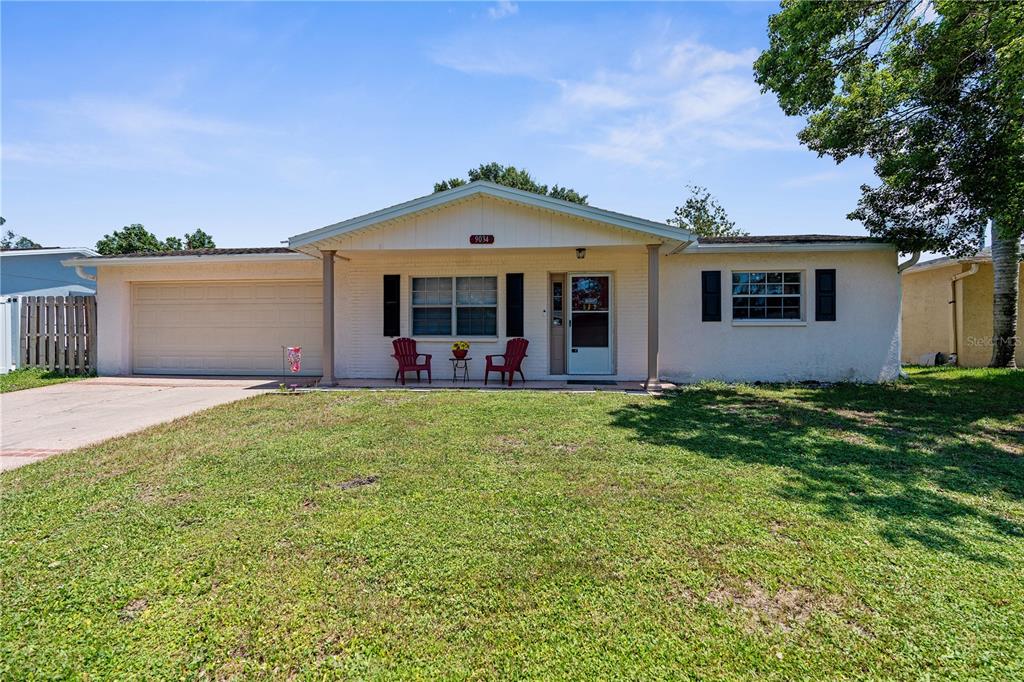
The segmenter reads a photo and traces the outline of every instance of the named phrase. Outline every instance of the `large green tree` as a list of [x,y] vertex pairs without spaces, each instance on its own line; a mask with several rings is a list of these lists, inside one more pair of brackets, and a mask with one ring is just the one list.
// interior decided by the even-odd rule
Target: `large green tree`
[[735,222],[731,220],[725,210],[704,186],[688,185],[690,193],[682,206],[676,206],[673,216],[666,221],[670,224],[688,230],[701,237],[719,237],[744,236],[748,233],[736,227]]
[[587,195],[581,195],[573,189],[555,184],[550,188],[546,185],[536,182],[528,170],[491,162],[472,169],[467,172],[468,179],[456,177],[441,181],[434,184],[434,192],[444,191],[467,184],[474,181],[483,180],[513,188],[522,190],[580,204],[587,204]]
[[181,238],[174,236],[169,236],[165,240],[161,240],[141,224],[131,224],[104,236],[95,246],[99,254],[108,255],[147,252],[174,251],[185,249],[214,248],[215,244],[212,237],[199,228],[191,234],[186,232],[184,242]]
[[956,255],[972,254],[984,244],[986,223],[992,224],[995,298],[992,366],[1013,366],[1016,337],[1017,285],[1024,219],[1024,4],[1014,1],[914,0],[852,0],[844,2],[783,1],[781,11],[769,19],[769,48],[755,61],[755,77],[765,91],[773,91],[786,114],[808,117],[799,139],[811,149],[840,162],[851,156],[866,155],[874,160],[879,186],[862,186],[859,205],[848,217],[862,221],[872,234],[894,240],[903,252],[930,250]]

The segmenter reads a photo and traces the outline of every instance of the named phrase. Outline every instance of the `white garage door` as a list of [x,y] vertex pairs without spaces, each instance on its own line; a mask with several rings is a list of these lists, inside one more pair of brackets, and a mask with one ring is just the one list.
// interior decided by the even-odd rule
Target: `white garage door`
[[317,281],[272,282],[223,281],[219,282],[156,283],[136,283],[132,288],[133,371],[138,374],[189,374],[278,375],[282,368],[282,346],[302,346],[302,375],[320,375],[323,368],[321,354],[321,284]]

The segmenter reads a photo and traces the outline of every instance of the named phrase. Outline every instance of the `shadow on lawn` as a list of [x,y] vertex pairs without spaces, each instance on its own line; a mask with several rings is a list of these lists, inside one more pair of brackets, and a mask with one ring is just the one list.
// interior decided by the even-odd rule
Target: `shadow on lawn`
[[[1004,421],[1024,412],[1024,372],[954,376],[943,370],[921,371],[909,382],[891,385],[838,385],[830,388],[768,387],[756,391],[711,384],[672,393],[654,401],[614,411],[612,424],[633,430],[640,442],[683,447],[707,457],[783,467],[790,471],[786,485],[777,492],[783,498],[813,504],[826,516],[843,521],[865,513],[883,523],[882,536],[895,546],[914,541],[932,550],[948,552],[977,561],[1003,564],[1004,558],[968,547],[967,537],[999,543],[1009,537],[1024,538],[1024,527],[978,505],[956,499],[960,495],[986,496],[996,494],[1016,502],[1024,501],[1024,427],[1018,422],[1008,428]],[[1003,423],[997,426],[979,424],[986,417]]]

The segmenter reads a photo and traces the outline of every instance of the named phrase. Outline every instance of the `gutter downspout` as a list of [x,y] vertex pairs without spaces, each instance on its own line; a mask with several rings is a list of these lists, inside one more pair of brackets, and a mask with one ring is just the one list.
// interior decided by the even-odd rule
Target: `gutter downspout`
[[962,280],[975,274],[979,271],[979,263],[973,263],[968,271],[962,272],[952,277],[950,281],[951,289],[951,300],[948,302],[951,304],[952,332],[952,354],[957,356],[957,364],[959,364],[958,351],[958,340],[957,317],[958,307],[963,304],[957,297],[957,283]]
[[81,278],[86,280],[95,282],[97,279],[97,275],[88,273],[84,270],[84,266],[76,265],[74,268],[77,276]]
[[915,265],[919,260],[921,256],[921,251],[915,251],[909,260],[903,263],[898,265],[898,273],[901,273],[905,270]]

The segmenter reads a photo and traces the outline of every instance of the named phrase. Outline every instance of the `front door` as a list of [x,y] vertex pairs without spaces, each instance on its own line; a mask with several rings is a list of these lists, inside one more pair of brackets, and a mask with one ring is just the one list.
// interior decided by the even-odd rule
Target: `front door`
[[568,369],[568,374],[598,375],[612,373],[612,305],[611,276],[607,274],[575,274],[570,276],[570,307]]

